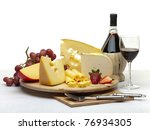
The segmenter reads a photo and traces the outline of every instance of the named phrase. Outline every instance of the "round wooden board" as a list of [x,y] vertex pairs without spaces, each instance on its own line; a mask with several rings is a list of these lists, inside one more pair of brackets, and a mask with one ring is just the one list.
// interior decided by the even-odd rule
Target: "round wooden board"
[[50,86],[42,85],[38,82],[30,83],[25,82],[21,81],[21,86],[25,87],[26,88],[38,91],[48,92],[63,93],[87,93],[92,92],[103,91],[115,88],[115,86],[116,88],[119,81],[116,79],[114,79],[111,84],[105,84],[91,85],[84,88],[74,88],[68,87],[65,83],[54,86]]

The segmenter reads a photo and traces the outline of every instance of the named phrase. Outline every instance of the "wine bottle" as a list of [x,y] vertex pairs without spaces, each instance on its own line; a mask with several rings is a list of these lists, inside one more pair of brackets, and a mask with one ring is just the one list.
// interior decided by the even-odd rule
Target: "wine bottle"
[[119,45],[119,37],[117,29],[117,14],[110,14],[110,27],[108,36],[102,48],[102,51],[108,53],[113,53],[120,52]]
[[121,54],[119,44],[123,44],[122,45],[124,44],[119,42],[119,37],[117,27],[117,14],[110,14],[110,26],[109,33],[102,47],[102,51],[112,60],[113,66],[113,75],[117,75],[119,79],[119,81],[124,81],[125,77],[124,78],[123,72],[125,68],[126,64],[126,62],[122,55]]

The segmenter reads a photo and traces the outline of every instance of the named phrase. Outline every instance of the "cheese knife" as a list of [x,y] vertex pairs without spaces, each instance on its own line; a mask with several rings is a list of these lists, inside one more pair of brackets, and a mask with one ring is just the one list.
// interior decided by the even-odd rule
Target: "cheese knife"
[[67,93],[65,93],[65,97],[66,96],[76,101],[82,102],[82,101],[90,99],[93,100],[112,100],[123,101],[125,98],[125,96],[121,95],[116,95],[118,96],[112,95],[104,95],[90,96],[78,96],[73,94]]

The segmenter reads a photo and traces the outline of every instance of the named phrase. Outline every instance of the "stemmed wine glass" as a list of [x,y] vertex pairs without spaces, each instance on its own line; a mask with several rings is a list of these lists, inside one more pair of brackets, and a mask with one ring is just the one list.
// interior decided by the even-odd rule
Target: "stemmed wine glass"
[[132,84],[131,75],[131,64],[134,59],[137,55],[139,51],[140,44],[140,40],[139,36],[121,36],[120,39],[120,50],[122,55],[128,63],[128,69],[129,73],[128,77],[129,75],[128,79],[127,84],[124,85],[124,88],[130,89],[134,89],[139,88],[139,86]]

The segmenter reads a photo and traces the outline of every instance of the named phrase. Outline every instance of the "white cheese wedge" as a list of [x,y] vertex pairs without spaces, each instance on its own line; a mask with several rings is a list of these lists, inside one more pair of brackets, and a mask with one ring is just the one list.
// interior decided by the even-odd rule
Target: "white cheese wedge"
[[91,72],[93,68],[95,70],[99,69],[102,74],[102,76],[107,76],[105,75],[111,76],[113,73],[113,65],[111,59],[107,56],[103,54],[82,54],[81,57],[81,72],[85,75],[89,77],[89,72]]
[[65,75],[64,66],[61,59],[55,60],[56,61],[51,61],[51,59],[47,57],[43,57],[42,55],[40,62],[40,70],[39,81],[41,84],[48,85],[55,85],[63,83],[65,80]]

